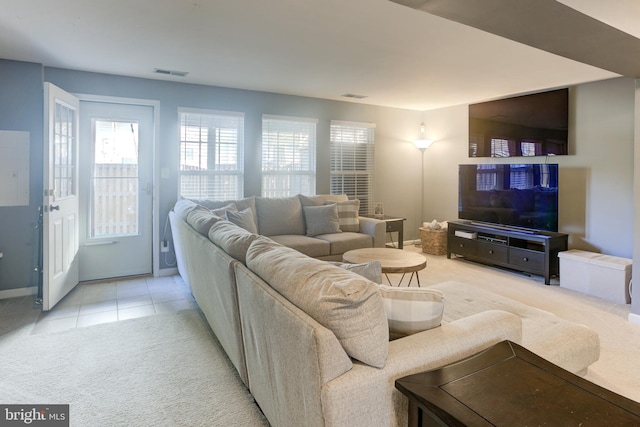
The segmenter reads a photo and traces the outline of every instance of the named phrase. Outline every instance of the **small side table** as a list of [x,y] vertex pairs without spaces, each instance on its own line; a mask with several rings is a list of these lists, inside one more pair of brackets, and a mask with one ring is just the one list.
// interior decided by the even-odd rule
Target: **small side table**
[[386,225],[386,233],[398,232],[398,238],[397,249],[403,249],[403,225],[406,218],[395,216],[385,215],[381,217],[373,215],[361,215],[365,217],[377,219],[385,221]]

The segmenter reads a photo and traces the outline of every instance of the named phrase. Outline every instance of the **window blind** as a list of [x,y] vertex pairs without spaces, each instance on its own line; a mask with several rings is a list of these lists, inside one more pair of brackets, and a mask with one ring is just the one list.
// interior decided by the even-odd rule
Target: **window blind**
[[180,195],[186,198],[221,200],[239,199],[244,196],[243,184],[244,180],[243,162],[244,154],[244,113],[179,109],[180,119]]
[[316,120],[312,119],[264,115],[262,121],[262,197],[286,197],[298,194],[314,195],[316,186]]
[[373,191],[375,160],[375,124],[336,121],[332,121],[330,128],[330,194],[346,194],[351,199],[360,199],[360,214],[370,214],[373,207]]

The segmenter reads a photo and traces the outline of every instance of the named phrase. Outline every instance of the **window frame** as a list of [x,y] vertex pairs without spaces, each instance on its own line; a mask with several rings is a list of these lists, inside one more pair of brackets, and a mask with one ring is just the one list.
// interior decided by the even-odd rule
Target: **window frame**
[[[299,194],[311,196],[316,194],[316,161],[317,127],[318,119],[313,118],[263,114],[261,138],[262,142],[261,153],[261,197],[289,197]],[[306,133],[300,130],[307,127]],[[283,167],[286,163],[289,167]],[[283,185],[284,181],[288,185]]]
[[[178,107],[178,139],[179,143],[178,168],[178,192],[180,196],[192,199],[230,200],[244,198],[244,152],[245,114],[242,112]],[[202,118],[205,117],[209,122],[207,126],[207,141],[200,139],[192,141],[187,141],[184,120],[185,115],[201,116],[199,134],[202,135],[203,123]],[[187,146],[187,144],[196,144],[200,154],[197,166],[202,166],[203,154],[203,147],[206,147],[207,168],[198,170],[185,170],[185,153],[190,149],[196,148]],[[194,178],[194,189],[188,193],[184,191],[187,184],[184,179],[189,176]],[[233,182],[232,186],[219,186],[218,182],[223,182],[225,177],[230,178],[229,182]],[[232,163],[218,161],[224,156],[231,156],[236,160]],[[220,126],[220,123],[227,120],[231,122],[236,121],[235,126]],[[225,128],[234,130],[230,132],[221,133]],[[203,188],[203,183],[206,187],[209,183],[213,188]],[[227,138],[229,134],[235,132],[231,139]],[[213,143],[213,151],[209,155]],[[210,140],[213,133],[214,141]]]
[[[360,199],[360,215],[372,214],[374,202],[375,156],[375,133],[376,125],[372,123],[331,120],[330,125],[330,194],[346,194],[351,199]],[[343,137],[337,138],[338,128],[343,128],[343,132],[353,143]],[[348,186],[345,181],[349,178],[353,181]],[[364,136],[356,134],[365,132]]]

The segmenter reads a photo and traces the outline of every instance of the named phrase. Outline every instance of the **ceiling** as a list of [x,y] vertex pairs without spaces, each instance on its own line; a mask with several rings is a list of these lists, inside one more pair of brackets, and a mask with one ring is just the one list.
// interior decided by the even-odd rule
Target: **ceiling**
[[[386,0],[112,0],[99,2],[76,0],[0,0],[0,58],[40,63],[46,66],[121,75],[271,92],[419,110],[427,110],[616,77],[623,73],[583,63],[480,30],[464,24]],[[615,3],[598,0],[562,0],[564,4],[620,30],[634,42],[640,30],[640,6],[636,0],[619,0]],[[154,68],[189,72],[186,77],[154,74]],[[364,99],[344,98],[344,94],[364,95]],[[429,3],[419,0],[412,3]]]

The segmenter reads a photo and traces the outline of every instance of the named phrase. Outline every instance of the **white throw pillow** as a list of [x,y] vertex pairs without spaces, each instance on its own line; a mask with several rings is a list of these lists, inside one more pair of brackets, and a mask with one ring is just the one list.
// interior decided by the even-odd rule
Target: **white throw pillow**
[[390,339],[395,339],[440,326],[444,309],[444,294],[438,290],[426,288],[394,287],[385,285],[379,285],[388,319]]
[[335,203],[337,206],[340,228],[343,232],[359,232],[360,227],[359,224],[359,215],[360,201],[356,199],[352,200],[335,202],[325,202],[326,205]]

